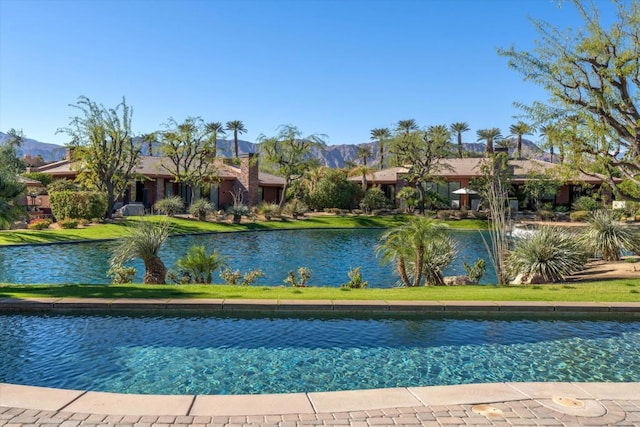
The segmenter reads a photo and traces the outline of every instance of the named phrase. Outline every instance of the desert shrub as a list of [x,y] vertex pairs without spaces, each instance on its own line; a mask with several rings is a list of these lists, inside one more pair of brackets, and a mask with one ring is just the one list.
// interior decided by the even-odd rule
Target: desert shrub
[[410,213],[414,212],[414,211],[417,206],[419,201],[418,192],[415,188],[407,186],[403,188],[397,193],[396,197],[402,201],[403,201],[407,212]]
[[594,211],[602,208],[602,204],[596,200],[592,197],[586,196],[582,196],[573,203],[572,208],[575,211]]
[[362,279],[361,270],[360,266],[352,269],[347,273],[348,279],[349,277],[350,281],[341,285],[342,288],[353,289],[359,289],[367,287],[368,283]]
[[125,267],[121,265],[113,265],[107,272],[107,276],[111,278],[111,284],[124,284],[133,282],[133,278],[137,274],[137,270],[133,267]]
[[192,203],[189,207],[188,211],[191,216],[199,219],[200,220],[205,220],[208,214],[214,211],[213,205],[206,199],[201,198],[196,201]]
[[101,218],[106,214],[107,206],[107,194],[102,192],[82,191],[70,191],[60,191],[50,192],[50,200],[53,215],[60,220],[67,219],[85,219],[90,220],[93,218]]
[[477,284],[485,273],[486,271],[486,263],[484,259],[478,258],[473,266],[469,266],[466,262],[463,262],[463,266],[471,282]]
[[507,255],[505,262],[507,271],[513,278],[521,274],[526,280],[537,276],[546,282],[555,282],[564,281],[566,277],[582,269],[587,259],[584,247],[576,237],[565,229],[556,227],[542,227],[536,232],[524,237],[515,240],[514,247]]
[[366,212],[370,212],[374,210],[384,209],[388,205],[388,201],[383,191],[379,187],[375,186],[368,189],[365,194],[360,203],[360,207]]
[[436,212],[436,218],[440,219],[441,220],[445,220],[450,218],[455,215],[455,211],[449,210],[440,210]]
[[272,218],[280,216],[280,208],[277,204],[273,203],[263,202],[258,207],[258,213],[264,216],[267,221],[271,220]]
[[74,219],[65,219],[58,221],[58,223],[62,229],[76,229],[78,226],[78,221]]
[[541,209],[537,211],[536,215],[539,220],[546,221],[550,221],[555,219],[555,215],[554,211]]
[[486,220],[488,217],[486,213],[484,212],[474,212],[473,216],[477,219],[480,220]]
[[284,283],[290,285],[294,287],[307,287],[308,280],[310,279],[312,271],[305,267],[299,267],[297,273],[297,277],[293,271],[289,271],[287,278],[284,279]]
[[252,212],[248,205],[240,203],[234,204],[228,207],[226,213],[233,216],[233,223],[240,223],[243,216],[250,216]]
[[175,215],[184,211],[184,204],[182,199],[178,196],[173,196],[156,201],[154,205],[154,209],[161,213],[170,217]]
[[469,214],[468,210],[466,209],[461,209],[457,211],[456,212],[456,217],[459,219],[464,219],[468,218]]
[[315,185],[313,190],[304,198],[310,209],[321,210],[329,208],[349,209],[354,202],[361,194],[360,185],[347,179],[347,175],[344,171],[336,169],[328,169]]
[[574,211],[569,214],[570,220],[573,222],[578,222],[585,221],[590,216],[590,212],[588,211]]
[[581,240],[586,247],[595,255],[599,255],[604,261],[620,261],[622,251],[632,251],[638,248],[638,240],[636,236],[630,228],[617,222],[616,221],[612,212],[607,210],[599,210],[593,212],[587,220],[588,226],[582,235]]
[[225,269],[221,271],[220,276],[226,285],[238,286],[248,286],[252,285],[254,281],[261,277],[264,277],[265,275],[262,270],[256,269],[249,271],[243,274],[242,275],[238,269],[234,271],[229,268],[225,268]]
[[292,216],[293,218],[297,218],[298,216],[302,216],[309,211],[308,207],[305,203],[298,199],[293,199],[287,203],[284,207],[283,212],[288,215]]
[[33,230],[41,230],[49,228],[49,227],[52,223],[50,220],[41,218],[37,218],[32,220],[28,223],[27,228]]
[[90,224],[92,220],[91,220],[84,218],[80,218],[82,219],[78,219],[77,222],[78,226],[86,226]]

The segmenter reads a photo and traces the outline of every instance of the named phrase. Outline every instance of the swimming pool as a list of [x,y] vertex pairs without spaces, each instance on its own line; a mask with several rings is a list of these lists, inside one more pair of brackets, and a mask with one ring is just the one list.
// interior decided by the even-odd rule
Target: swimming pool
[[0,382],[73,389],[149,394],[243,394],[301,392],[514,381],[640,381],[640,319],[621,320],[585,318],[517,317],[353,316],[312,316],[282,315],[265,317],[258,314],[215,316],[193,314],[159,315],[134,313],[76,314],[0,313]]
[[[266,275],[255,283],[262,285],[282,285],[288,271],[303,266],[312,269],[312,276],[309,283],[313,286],[338,286],[348,281],[347,274],[351,268],[361,266],[363,279],[369,282],[369,287],[394,287],[398,280],[392,265],[382,265],[374,252],[383,229],[324,229],[320,230],[286,230],[255,232],[225,233],[173,237],[168,239],[159,253],[167,268],[171,268],[179,257],[185,255],[191,245],[204,245],[208,251],[217,250],[225,257],[230,267],[244,271],[260,268]],[[109,283],[108,274],[111,242],[85,242],[75,244],[20,246],[0,246],[0,282],[27,284],[32,283],[73,284],[100,284]],[[487,254],[481,235],[478,231],[459,231],[451,230],[451,234],[457,243],[458,255],[445,271],[445,275],[464,275],[463,261],[471,265],[480,257],[487,258]],[[487,272],[480,283],[497,283],[491,264],[487,261]],[[135,266],[139,273],[133,281],[141,282],[144,272],[143,261],[137,260],[127,265]],[[213,282],[222,282],[216,273]]]

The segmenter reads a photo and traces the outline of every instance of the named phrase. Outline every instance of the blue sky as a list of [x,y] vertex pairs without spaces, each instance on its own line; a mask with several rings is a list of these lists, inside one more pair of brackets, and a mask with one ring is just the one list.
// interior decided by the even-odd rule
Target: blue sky
[[[354,144],[369,141],[372,128],[393,126],[400,119],[415,118],[421,126],[467,121],[472,129],[463,136],[466,142],[476,141],[476,129],[499,127],[505,137],[519,112],[512,103],[546,99],[545,93],[508,68],[506,59],[496,54],[496,47],[531,49],[537,36],[529,17],[544,19],[563,28],[581,25],[572,4],[550,0],[426,0],[422,1],[308,0],[170,1],[80,0],[0,0],[0,131],[21,128],[28,138],[64,145],[68,137],[55,131],[66,126],[76,111],[70,107],[81,94],[112,108],[124,97],[133,109],[133,131],[138,134],[159,130],[170,116],[179,121],[188,116],[201,116],[207,121],[242,120],[249,132],[240,138],[253,142],[259,134],[274,135],[280,124],[296,124],[305,134],[326,133],[330,144]],[[598,1],[605,17],[612,15],[610,2]]]

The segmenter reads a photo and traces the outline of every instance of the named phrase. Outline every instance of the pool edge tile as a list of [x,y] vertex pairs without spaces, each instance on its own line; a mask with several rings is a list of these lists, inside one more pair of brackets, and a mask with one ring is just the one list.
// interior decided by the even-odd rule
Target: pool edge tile
[[195,416],[205,416],[270,415],[298,414],[314,414],[314,409],[306,394],[302,393],[293,393],[289,394],[236,395],[199,395],[195,397],[195,400],[188,415]]
[[494,402],[522,400],[528,398],[525,394],[515,389],[506,383],[487,383],[483,384],[470,384],[438,386],[418,387],[409,387],[409,391],[415,395],[424,405],[429,406],[490,403]]
[[66,412],[102,414],[100,415],[155,415],[160,416],[164,415],[183,416],[187,415],[194,399],[193,395],[150,395],[126,394],[99,392],[88,392],[78,398],[63,409]]
[[593,395],[578,387],[574,383],[564,382],[508,382],[509,385],[532,399],[560,397],[585,398],[593,398]]
[[418,398],[406,388],[385,388],[383,389],[355,390],[327,392],[311,392],[307,394],[317,413],[344,412],[379,409],[384,408],[416,407],[423,405]]
[[592,382],[588,383],[584,382],[572,382],[572,384],[601,400],[631,400],[640,401],[640,382],[618,382],[614,383],[596,382]]
[[224,299],[205,299],[190,298],[186,299],[171,299],[167,301],[166,308],[170,310],[204,310],[219,311],[223,309]]
[[287,300],[283,299],[278,301],[278,309],[281,311],[294,311],[298,310],[303,311],[332,311],[334,307],[333,301],[329,300]]
[[278,300],[274,300],[238,299],[223,299],[222,310],[226,311],[243,310],[266,311],[274,311],[278,309]]
[[27,409],[53,411],[57,411],[63,408],[85,393],[84,391],[50,388],[0,383],[0,406],[5,407],[13,407]]

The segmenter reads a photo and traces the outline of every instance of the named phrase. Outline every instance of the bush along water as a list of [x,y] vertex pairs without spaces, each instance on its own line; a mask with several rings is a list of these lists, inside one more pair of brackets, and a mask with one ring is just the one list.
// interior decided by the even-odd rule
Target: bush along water
[[357,289],[366,288],[369,282],[364,281],[361,274],[361,267],[359,266],[352,269],[347,273],[348,279],[349,277],[350,281],[341,285],[342,288],[353,289]]
[[290,285],[294,287],[307,287],[308,280],[310,279],[312,271],[305,267],[299,267],[297,273],[297,277],[294,271],[289,271],[287,276],[284,280],[284,283]]

